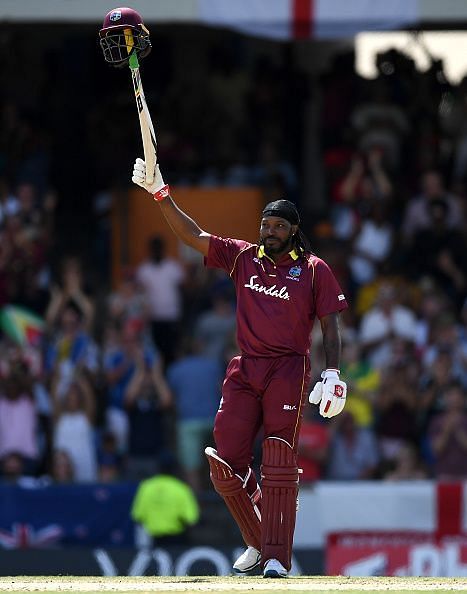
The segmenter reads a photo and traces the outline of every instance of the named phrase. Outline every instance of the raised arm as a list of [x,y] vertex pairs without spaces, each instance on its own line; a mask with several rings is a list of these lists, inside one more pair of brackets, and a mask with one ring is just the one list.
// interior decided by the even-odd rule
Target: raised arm
[[84,411],[87,417],[91,424],[93,424],[95,420],[96,408],[95,393],[88,379],[81,373],[76,377],[76,382],[78,387],[81,391],[83,398],[83,405]]
[[161,363],[158,359],[154,364],[151,371],[152,379],[154,385],[159,395],[161,406],[165,409],[170,407],[173,403],[172,394],[164,376]]
[[164,183],[158,164],[156,168],[154,181],[150,186],[146,182],[146,166],[144,161],[138,158],[135,162],[134,167],[132,181],[153,195],[155,201],[159,203],[162,212],[169,225],[177,236],[186,244],[203,254],[207,257],[209,246],[210,234],[202,230],[195,221],[180,209],[175,203],[170,195],[170,187]]

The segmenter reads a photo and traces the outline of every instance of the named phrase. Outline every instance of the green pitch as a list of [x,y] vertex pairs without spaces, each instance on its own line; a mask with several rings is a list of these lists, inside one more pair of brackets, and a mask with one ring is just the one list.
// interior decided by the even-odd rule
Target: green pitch
[[11,594],[30,592],[39,593],[65,592],[95,594],[111,593],[124,594],[164,593],[169,594],[180,592],[187,594],[209,593],[238,594],[272,593],[277,594],[318,592],[322,594],[348,592],[371,594],[384,591],[394,594],[409,594],[415,592],[445,594],[457,591],[467,591],[467,578],[427,578],[393,577],[354,578],[336,577],[305,576],[274,580],[255,577],[117,577],[76,577],[72,576],[48,577],[0,577],[0,592]]

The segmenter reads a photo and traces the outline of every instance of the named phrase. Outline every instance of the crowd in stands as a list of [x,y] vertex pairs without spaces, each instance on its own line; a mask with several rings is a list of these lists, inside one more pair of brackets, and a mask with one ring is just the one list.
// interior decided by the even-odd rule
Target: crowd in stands
[[[299,449],[303,486],[318,480],[354,480],[467,479],[467,135],[467,79],[456,86],[447,82],[440,63],[421,73],[404,55],[392,52],[379,58],[379,77],[367,81],[356,75],[350,55],[339,56],[315,86],[322,98],[320,139],[327,205],[319,216],[302,224],[316,252],[333,267],[351,306],[341,317],[343,342],[342,377],[350,388],[344,413],[329,421],[321,419],[316,407],[306,406]],[[0,97],[0,306],[14,305],[38,316],[36,320],[18,316],[22,337],[12,332],[2,312],[0,351],[0,478],[9,482],[26,476],[57,483],[146,479],[158,472],[158,462],[169,452],[176,453],[183,477],[198,493],[209,484],[203,449],[212,443],[212,427],[226,364],[236,354],[234,293],[226,275],[204,270],[201,260],[187,271],[184,262],[167,258],[160,236],[149,242],[147,259],[125,270],[120,284],[110,289],[82,253],[62,253],[56,216],[57,196],[48,183],[40,125],[23,118],[14,104]],[[255,184],[263,188],[266,200],[286,195],[303,206],[313,197],[300,195],[300,164],[285,136],[296,106],[277,70],[260,60],[251,79],[228,59],[214,56],[209,88],[199,85],[189,67],[172,83],[161,107],[160,156],[175,184],[196,183],[202,186]],[[115,149],[103,147],[102,113],[93,113],[86,129],[90,155],[109,173]],[[315,382],[325,364],[317,324],[310,356]],[[289,89],[301,87],[297,77]]]

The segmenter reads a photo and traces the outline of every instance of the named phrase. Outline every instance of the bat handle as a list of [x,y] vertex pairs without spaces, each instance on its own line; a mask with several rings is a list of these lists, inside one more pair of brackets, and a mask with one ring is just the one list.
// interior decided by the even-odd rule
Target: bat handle
[[146,183],[151,186],[154,180],[154,171],[150,171],[147,166],[146,169]]
[[129,60],[129,65],[130,69],[135,70],[139,68],[139,63],[136,51],[133,49],[130,55]]

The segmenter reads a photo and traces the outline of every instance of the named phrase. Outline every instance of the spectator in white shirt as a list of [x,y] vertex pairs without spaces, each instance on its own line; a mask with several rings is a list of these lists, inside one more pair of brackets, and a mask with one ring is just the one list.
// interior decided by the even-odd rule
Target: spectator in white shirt
[[373,281],[378,273],[381,265],[389,255],[392,246],[393,230],[387,219],[385,206],[383,202],[379,201],[373,203],[369,215],[363,219],[352,245],[353,253],[349,262],[353,281],[359,286]]
[[95,444],[94,425],[96,404],[95,396],[90,384],[85,378],[83,374],[76,376],[69,386],[65,396],[60,399],[55,389],[52,390],[54,401],[54,414],[55,422],[53,440],[54,448],[66,452],[72,461],[74,472],[74,479],[78,482],[88,482],[97,480],[97,454]]
[[165,245],[163,239],[159,237],[153,237],[149,242],[149,258],[140,265],[137,270],[137,279],[144,290],[147,297],[152,336],[155,345],[162,354],[165,366],[173,360],[178,339],[179,328],[178,328],[182,313],[181,286],[185,278],[183,266],[175,260],[165,256]]
[[393,344],[394,339],[402,339],[409,342],[415,342],[417,333],[417,324],[415,315],[410,309],[397,302],[396,288],[388,283],[381,286],[378,292],[376,305],[363,316],[360,329],[360,340],[370,364],[378,368],[385,367],[391,361]]

